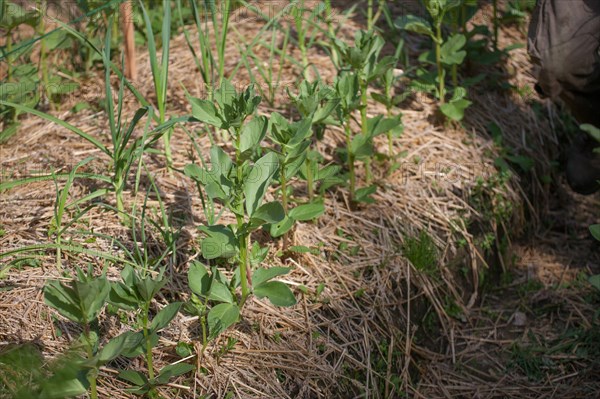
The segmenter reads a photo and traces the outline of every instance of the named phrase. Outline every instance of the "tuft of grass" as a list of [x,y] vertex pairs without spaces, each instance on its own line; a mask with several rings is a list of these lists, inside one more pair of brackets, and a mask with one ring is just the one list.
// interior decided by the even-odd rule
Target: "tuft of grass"
[[402,248],[403,254],[413,265],[416,269],[431,276],[437,276],[439,272],[437,267],[438,259],[438,255],[437,248],[430,235],[425,231],[421,231],[418,237],[411,237],[407,238]]

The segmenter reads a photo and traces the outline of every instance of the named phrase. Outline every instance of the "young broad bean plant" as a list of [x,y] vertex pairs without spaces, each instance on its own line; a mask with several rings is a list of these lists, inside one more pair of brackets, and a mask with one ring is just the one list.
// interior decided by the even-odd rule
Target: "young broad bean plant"
[[[372,175],[371,170],[372,140],[377,134],[369,130],[374,121],[370,121],[367,116],[368,100],[368,85],[396,64],[396,58],[392,56],[380,57],[381,51],[385,43],[382,37],[372,31],[358,31],[355,36],[354,46],[350,46],[340,40],[335,40],[335,47],[345,68],[349,69],[355,74],[358,84],[360,95],[361,134],[355,143],[366,148],[356,148],[353,155],[359,157],[365,164],[367,185],[371,185]],[[398,115],[387,120],[385,125],[391,128],[401,125],[401,117]]]
[[[89,388],[91,398],[98,399],[97,384],[97,379],[99,368],[140,343],[140,337],[132,332],[122,334],[111,340],[100,349],[99,344],[100,340],[95,326],[98,315],[104,307],[110,291],[110,284],[103,273],[100,277],[94,277],[91,265],[86,273],[77,267],[77,276],[68,283],[62,283],[56,280],[51,280],[44,286],[44,297],[46,304],[53,308],[64,317],[82,327],[83,331],[76,346],[85,352],[85,357],[76,362],[86,379],[81,382],[83,387]],[[78,387],[76,381],[72,381],[73,389]]]
[[321,184],[321,191],[336,183],[340,183],[339,179],[334,181],[334,177],[339,171],[339,167],[335,165],[325,166],[319,170],[319,163],[322,157],[320,153],[314,149],[315,142],[322,139],[327,125],[334,125],[339,124],[333,116],[340,102],[336,97],[333,89],[320,81],[310,82],[304,79],[298,88],[298,92],[295,96],[288,91],[288,95],[291,101],[302,120],[310,120],[312,133],[311,145],[307,150],[305,162],[301,166],[300,173],[307,183],[307,190],[309,202],[313,200],[314,196],[315,186],[316,182],[327,180],[327,184]]
[[309,147],[311,143],[313,114],[297,122],[290,122],[279,113],[272,113],[271,120],[271,139],[278,147],[272,151],[277,154],[279,161],[279,175],[281,196],[283,209],[286,216],[284,220],[271,226],[271,235],[275,237],[283,235],[283,250],[286,251],[288,242],[287,232],[291,229],[296,221],[302,221],[314,219],[324,213],[324,206],[322,202],[317,202],[300,205],[290,210],[289,206],[290,194],[288,185],[291,179],[296,177],[301,167],[306,161]]
[[[264,198],[280,166],[277,154],[268,152],[253,163],[252,159],[263,150],[261,144],[267,132],[269,123],[265,116],[254,116],[249,122],[245,121],[254,114],[261,98],[255,94],[254,87],[250,86],[239,94],[226,78],[219,89],[215,94],[215,102],[190,97],[193,117],[218,128],[227,130],[233,138],[234,156],[232,160],[219,146],[213,146],[210,151],[211,161],[211,169],[204,168],[196,164],[187,165],[184,173],[203,186],[208,197],[212,200],[221,202],[236,218],[236,224],[225,225],[221,224],[203,226],[199,227],[206,235],[201,244],[202,254],[206,260],[221,258],[234,258],[239,268],[241,295],[238,305],[241,309],[250,293],[252,285],[249,256],[251,233],[265,224],[276,224],[284,220],[285,212],[281,203],[277,201],[263,203]],[[262,292],[273,301],[280,293],[279,291],[271,293]],[[294,296],[286,285],[286,295]]]
[[135,333],[138,338],[138,344],[129,348],[123,355],[129,357],[135,357],[139,355],[144,355],[148,371],[148,375],[138,371],[130,370],[124,370],[119,373],[119,377],[133,384],[129,391],[136,394],[142,395],[147,393],[152,396],[156,395],[155,390],[157,386],[167,384],[170,378],[186,373],[194,369],[192,365],[182,363],[165,366],[157,373],[154,368],[152,351],[158,342],[158,332],[168,326],[177,314],[182,304],[181,302],[174,302],[167,305],[163,308],[150,320],[150,309],[152,301],[167,282],[163,267],[158,271],[141,267],[137,269],[127,264],[121,273],[122,281],[113,283],[108,298],[108,302],[119,309],[135,313],[136,317],[136,327],[142,330]]
[[[442,114],[454,121],[460,121],[464,116],[464,111],[472,103],[466,98],[466,90],[460,86],[456,86],[450,91],[446,89],[446,82],[447,70],[453,68],[453,66],[462,64],[467,54],[464,48],[467,42],[466,35],[457,32],[445,37],[443,33],[443,27],[447,16],[454,10],[461,6],[463,0],[423,0],[432,22],[413,15],[402,16],[394,22],[397,28],[425,35],[431,38],[435,47],[435,52],[433,58],[429,52],[423,54],[419,59],[423,62],[435,65],[436,76],[423,71],[418,72],[419,80],[415,86],[417,89],[433,93],[439,101],[439,108]],[[453,96],[447,101],[448,93]]]
[[[235,290],[240,284],[240,277],[237,272],[229,279],[214,266],[210,267],[200,262],[195,261],[190,266],[188,273],[188,281],[192,294],[190,301],[184,305],[184,309],[199,318],[202,334],[202,354],[206,348],[209,342],[214,339],[232,325],[239,321],[240,313],[240,307],[236,299]],[[268,297],[272,303],[278,306],[292,306],[297,302],[287,286],[282,281],[272,281],[276,277],[287,274],[292,269],[284,267],[274,267],[266,269],[259,266],[267,256],[268,248],[261,248],[258,243],[254,243],[249,258],[251,264],[257,267],[252,278],[253,293],[259,298]]]

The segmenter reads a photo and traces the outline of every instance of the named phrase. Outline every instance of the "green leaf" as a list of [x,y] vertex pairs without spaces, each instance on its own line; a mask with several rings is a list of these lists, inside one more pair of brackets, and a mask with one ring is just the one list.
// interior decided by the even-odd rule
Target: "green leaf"
[[130,370],[123,370],[119,372],[119,378],[129,382],[137,386],[143,386],[148,384],[148,380],[144,374],[138,371]]
[[110,150],[100,142],[100,141],[89,135],[80,129],[60,119],[53,116],[29,107],[23,105],[5,101],[0,100],[0,105],[8,106],[16,109],[16,110],[32,114],[47,120],[55,123],[67,129],[76,134],[93,145],[98,149],[107,155],[111,156]]
[[59,372],[52,376],[42,383],[42,390],[40,398],[70,398],[84,394],[87,390],[79,378],[73,377],[69,375],[63,375]]
[[463,119],[465,109],[469,107],[472,103],[465,99],[462,99],[449,103],[444,104],[439,107],[442,113],[451,119],[455,121],[459,121]]
[[224,303],[215,306],[208,312],[207,321],[209,327],[210,337],[213,338],[217,337],[219,334],[238,321],[240,312],[237,305],[228,303]]
[[276,306],[288,307],[296,304],[296,299],[290,288],[282,282],[276,281],[268,281],[259,285],[254,288],[254,294],[259,298],[267,297],[272,304]]
[[290,230],[293,227],[295,220],[287,216],[284,219],[278,223],[270,225],[270,232],[271,236],[275,238],[281,236]]
[[256,210],[252,216],[251,224],[261,225],[267,223],[275,224],[281,222],[285,217],[285,213],[283,208],[280,202],[275,201],[262,205]]
[[454,34],[448,38],[446,42],[441,46],[441,50],[440,54],[442,63],[449,65],[461,65],[466,55],[466,51],[462,50],[466,43],[466,37],[461,34]]
[[305,246],[293,246],[289,247],[290,252],[303,253],[310,253],[314,255],[319,255],[320,252],[318,248],[312,248]]
[[202,254],[204,258],[208,260],[222,257],[229,258],[233,256],[237,253],[237,241],[235,235],[228,226],[218,225],[213,226],[200,226],[199,229],[209,235],[205,238],[204,238],[201,243]]
[[188,98],[192,106],[192,116],[198,120],[223,129],[224,124],[220,117],[217,109],[213,103],[207,100],[205,100],[189,97]]
[[295,220],[300,221],[304,221],[311,220],[320,216],[325,212],[325,208],[323,203],[319,202],[300,205],[292,209],[289,213],[289,217]]
[[189,164],[184,167],[184,174],[189,177],[205,186],[209,183],[208,178],[208,172],[197,164]]
[[366,187],[356,190],[355,197],[355,201],[358,202],[369,203],[373,203],[374,201],[370,196],[376,192],[377,187],[376,185],[372,185],[367,187]]
[[258,287],[263,283],[268,281],[276,277],[287,274],[292,270],[292,268],[286,267],[272,267],[267,269],[261,268],[256,269],[252,276],[252,281],[253,287]]
[[210,290],[211,278],[207,270],[205,265],[195,260],[190,266],[188,272],[188,281],[190,289],[196,294],[202,297],[206,297]]
[[183,302],[175,302],[167,305],[162,309],[158,313],[153,319],[149,329],[154,332],[157,332],[166,327],[173,319],[177,314]]
[[596,289],[599,291],[600,291],[600,274],[592,276],[588,278],[588,280],[591,285]]
[[208,298],[215,301],[229,303],[233,303],[234,299],[232,294],[227,285],[220,281],[215,279],[213,279],[211,286],[210,292]]
[[244,183],[244,188],[246,211],[251,217],[260,206],[264,196],[274,175],[278,171],[279,162],[276,154],[269,152],[258,160],[254,165],[249,175]]
[[162,368],[155,380],[160,384],[167,384],[170,379],[177,376],[187,373],[195,369],[195,366],[185,363],[178,363],[176,364],[168,365]]
[[383,115],[378,115],[377,117],[371,118],[367,120],[367,124],[368,130],[370,137],[374,137],[386,133],[399,126],[402,125],[401,115],[397,115],[393,117],[389,118],[384,118]]
[[77,305],[75,294],[72,289],[61,284],[57,281],[52,280],[47,283],[44,288],[44,299],[46,304],[59,312],[64,317],[76,323],[80,323],[83,322],[83,315],[80,309]]
[[424,34],[434,38],[434,34],[430,23],[426,20],[422,18],[412,15],[406,15],[398,18],[394,23],[397,29],[406,30],[420,34]]
[[233,167],[233,163],[230,157],[225,153],[221,147],[215,145],[211,147],[210,153],[211,157],[211,173],[216,176],[217,175],[228,177]]
[[267,132],[268,122],[267,118],[263,116],[259,116],[254,118],[248,123],[243,126],[240,136],[240,153],[243,154],[254,151],[260,144]]
[[589,229],[593,237],[598,241],[600,241],[600,224],[594,224],[589,227]]
[[105,364],[122,354],[125,350],[134,348],[140,344],[142,340],[143,336],[138,333],[133,332],[129,331],[131,332],[126,332],[110,340],[102,349],[99,354],[98,361],[101,364]]
[[580,129],[590,134],[596,141],[600,142],[600,128],[598,128],[590,124],[581,124]]

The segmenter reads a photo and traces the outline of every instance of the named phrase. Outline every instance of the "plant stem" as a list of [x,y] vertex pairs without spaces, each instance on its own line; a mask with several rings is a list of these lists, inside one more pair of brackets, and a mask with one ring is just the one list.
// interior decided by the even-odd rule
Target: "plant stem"
[[314,196],[314,182],[313,169],[312,171],[313,166],[312,161],[310,158],[310,153],[307,157],[306,161],[307,175],[307,186],[308,196],[309,202],[311,202]]
[[371,31],[373,28],[374,21],[373,20],[373,0],[368,0],[367,13],[367,24],[368,22],[367,29],[369,31]]
[[[361,133],[366,137],[368,134],[367,111],[368,103],[367,87],[368,87],[366,79],[360,79],[361,101],[361,107],[360,111],[361,115]],[[371,167],[371,158],[369,157],[365,159],[365,172],[366,182],[368,186],[371,182],[372,178]]]
[[436,61],[438,77],[439,91],[439,95],[440,105],[443,105],[445,102],[445,89],[444,85],[445,85],[443,68],[441,60],[441,49],[442,37],[441,22],[436,25],[437,30],[436,35],[437,33],[436,48]]
[[150,380],[154,380],[154,375],[153,360],[152,351],[151,338],[148,329],[148,324],[149,302],[144,305],[142,318],[143,328],[143,332],[145,340],[146,354],[146,358],[148,370],[148,376]]
[[498,0],[493,0],[492,5],[493,3],[493,27],[494,31],[493,42],[493,48],[495,52],[498,51],[498,41],[499,31],[498,10]]
[[240,275],[241,283],[242,295],[239,307],[242,309],[249,294],[248,286],[250,278],[250,272],[248,262],[248,241],[249,235],[244,234],[239,237],[240,257]]
[[[282,204],[284,211],[284,213],[287,217],[288,209],[287,185],[287,178],[285,172],[285,166],[282,161],[280,172],[282,199]],[[288,231],[283,236],[283,249],[284,253],[287,249],[288,243]],[[284,158],[285,156],[285,149],[284,151]]]
[[[390,159],[392,158],[394,154],[393,141],[393,135],[391,130],[387,132],[388,144],[388,155]],[[388,118],[391,117],[391,108],[387,108],[387,116]]]
[[[42,77],[42,91],[49,89],[49,81],[47,61],[47,52],[46,43],[43,38],[40,42],[40,66]],[[44,16],[45,5],[45,1],[41,0],[38,0],[36,5],[40,13],[38,27],[37,32],[40,36],[44,35],[46,30]]]
[[351,131],[349,123],[347,119],[344,125],[346,137],[347,157],[348,166],[350,177],[350,203],[352,204],[354,200],[355,186],[355,180],[354,159],[354,155],[351,149]]
[[[97,369],[92,369],[88,377],[88,380],[90,384],[90,393],[91,399],[98,399],[97,386]],[[89,325],[86,321],[84,324],[84,335],[87,357],[90,361],[93,357],[93,350],[91,341],[90,336],[90,329]]]
[[[8,30],[6,34],[6,51],[9,55],[12,51],[12,30]],[[7,82],[10,83],[12,79],[12,69],[13,71],[11,59],[7,56]]]

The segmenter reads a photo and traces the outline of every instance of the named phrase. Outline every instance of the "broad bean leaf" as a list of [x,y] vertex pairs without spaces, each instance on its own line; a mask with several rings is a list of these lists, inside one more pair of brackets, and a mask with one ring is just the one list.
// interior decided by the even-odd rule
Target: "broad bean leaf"
[[462,50],[466,43],[466,37],[461,34],[455,34],[446,39],[448,40],[442,44],[440,53],[442,62],[446,65],[460,65],[463,61],[467,54],[465,50]]
[[267,269],[265,268],[257,268],[254,272],[252,277],[252,281],[253,287],[259,286],[263,283],[268,281],[276,277],[287,274],[292,270],[292,268],[286,267],[272,267]]
[[117,357],[127,350],[130,350],[136,347],[141,343],[143,337],[144,336],[138,333],[129,331],[122,334],[110,340],[100,351],[98,355],[98,364],[105,364]]
[[167,305],[156,314],[151,323],[149,329],[153,332],[157,332],[161,330],[167,326],[174,318],[177,314],[183,302],[174,302]]
[[189,97],[189,100],[192,106],[192,116],[200,121],[207,123],[214,126],[218,128],[225,128],[225,124],[219,115],[219,112],[213,103],[207,100],[200,99]]
[[248,215],[252,217],[254,213],[260,206],[272,179],[274,175],[277,171],[279,166],[279,162],[276,154],[269,152],[258,160],[251,169],[251,173],[247,176],[244,184],[245,204]]
[[240,147],[239,149],[243,159],[246,159],[260,144],[267,132],[268,124],[267,118],[263,116],[259,116],[254,118],[248,123],[243,126],[240,137]]
[[222,332],[239,320],[240,311],[236,304],[228,303],[223,303],[215,306],[210,310],[207,317],[207,321],[209,329],[210,338],[215,338]]
[[208,235],[208,236],[201,241],[201,248],[203,257],[208,260],[223,257],[228,258],[234,256],[237,252],[237,240],[232,230],[228,226],[218,225],[213,226],[200,226],[199,229]]
[[459,121],[463,119],[465,109],[469,107],[472,103],[465,99],[460,99],[455,101],[443,104],[440,107],[441,112],[445,115],[451,119],[455,121]]
[[325,208],[323,202],[316,202],[312,203],[300,205],[292,209],[289,213],[289,217],[297,221],[305,221],[314,219],[320,216],[325,212]]
[[197,295],[202,297],[206,297],[210,290],[211,281],[211,277],[205,265],[199,262],[195,261],[190,264],[188,272],[188,282],[189,286],[193,293]]
[[296,304],[296,299],[290,288],[282,282],[278,281],[268,281],[254,287],[254,294],[259,298],[267,297],[272,304],[276,306],[288,307]]
[[275,238],[281,236],[290,230],[293,227],[295,220],[287,216],[280,222],[275,224],[271,224],[270,228],[270,232],[271,236]]
[[426,20],[411,14],[397,18],[394,24],[398,29],[410,31],[415,33],[427,35],[432,38],[436,38],[430,23]]
[[267,223],[278,223],[282,221],[285,217],[285,212],[280,202],[270,202],[266,204],[261,205],[254,213],[250,222],[251,226],[256,226],[261,225]]
[[158,374],[155,379],[156,383],[163,385],[168,383],[171,378],[187,373],[195,369],[195,366],[185,363],[178,363],[174,364],[168,365],[162,368]]

